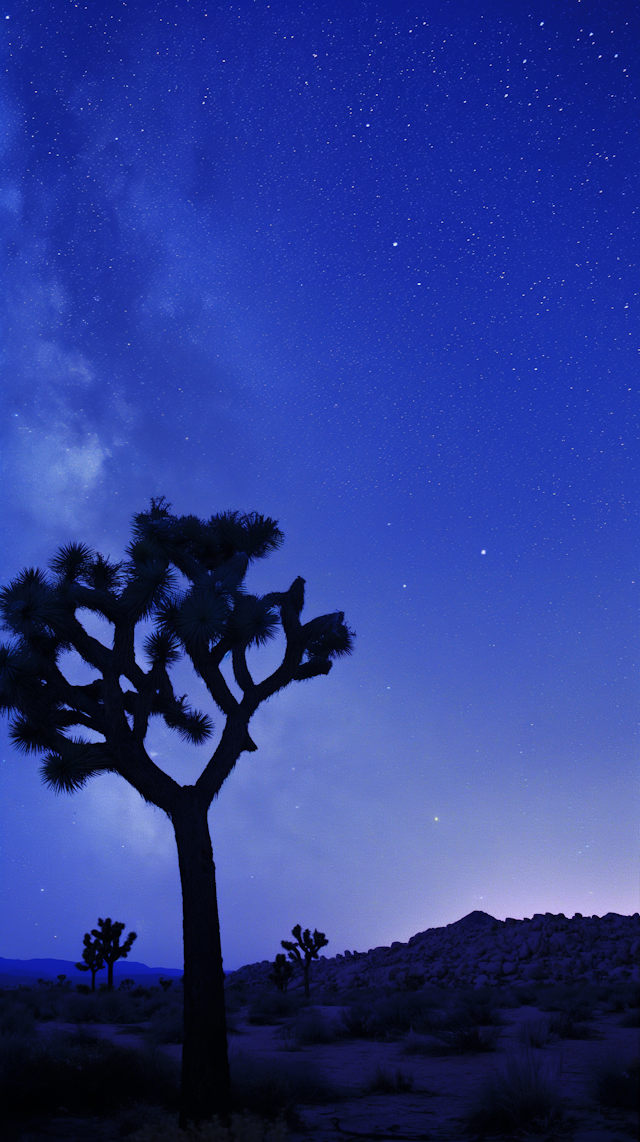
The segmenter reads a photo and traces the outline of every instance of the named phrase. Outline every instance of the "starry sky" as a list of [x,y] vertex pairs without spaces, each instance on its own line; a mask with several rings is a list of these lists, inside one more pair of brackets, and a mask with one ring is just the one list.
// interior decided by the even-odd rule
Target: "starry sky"
[[[274,956],[296,922],[327,932],[327,954],[391,943],[480,909],[497,917],[637,911],[636,597],[638,292],[632,252],[637,234],[637,8],[628,2],[472,0],[243,0],[233,3],[15,0],[3,8],[1,212],[3,236],[1,582],[28,565],[44,566],[62,542],[80,540],[122,558],[133,514],[164,493],[178,514],[253,509],[278,519],[287,542],[248,574],[252,591],[285,590],[298,574],[307,579],[307,616],[341,609],[357,636],[354,656],[336,661],[330,675],[288,689],[256,714],[251,731],[259,752],[243,755],[210,812],[226,969]],[[176,852],[170,822],[115,775],[97,778],[75,797],[55,796],[40,784],[37,759],[14,754],[2,723],[0,784],[0,955],[79,959],[83,934],[106,914],[136,930],[135,960],[167,967],[181,966],[181,914]],[[194,782],[208,754],[155,727],[149,743],[156,761],[183,783]],[[280,642],[260,652],[264,674],[276,664]],[[183,668],[181,678],[202,706],[202,685]]]

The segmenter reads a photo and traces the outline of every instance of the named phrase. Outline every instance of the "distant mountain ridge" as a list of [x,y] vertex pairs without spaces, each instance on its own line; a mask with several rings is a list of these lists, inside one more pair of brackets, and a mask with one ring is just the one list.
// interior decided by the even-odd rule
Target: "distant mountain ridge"
[[[640,982],[640,915],[624,916],[609,911],[604,917],[545,913],[534,913],[531,918],[498,920],[478,909],[448,925],[419,932],[404,943],[398,941],[361,952],[346,950],[329,958],[322,956],[312,966],[313,986],[319,989],[392,988],[409,990],[426,985],[444,987],[527,986],[536,981],[574,984],[627,983]],[[272,966],[267,960],[244,967],[228,975],[228,985],[266,986]],[[295,993],[304,987],[300,972],[293,976],[288,990]]]
[[[50,958],[37,958],[26,960],[0,958],[0,987],[14,986],[19,983],[36,984],[39,978],[55,981],[58,975],[64,974],[73,983],[90,983],[91,978],[90,972],[80,972],[76,967],[76,962]],[[184,969],[170,969],[159,967],[150,967],[140,962],[124,959],[114,963],[114,980],[117,984],[122,978],[131,978],[136,983],[151,983],[150,977],[164,977],[178,979],[182,977]],[[106,968],[96,974],[97,985],[106,980]]]

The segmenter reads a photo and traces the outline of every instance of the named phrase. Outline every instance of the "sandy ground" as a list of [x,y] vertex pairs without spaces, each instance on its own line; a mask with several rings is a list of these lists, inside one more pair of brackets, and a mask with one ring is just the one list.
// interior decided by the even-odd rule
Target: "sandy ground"
[[[544,1018],[541,1012],[529,1006],[503,1012],[506,1022],[494,1052],[456,1057],[403,1056],[400,1042],[383,1043],[355,1040],[308,1046],[292,1053],[285,1050],[277,1027],[254,1027],[239,1019],[238,1033],[230,1037],[230,1050],[267,1058],[289,1059],[294,1066],[298,1059],[308,1059],[344,1093],[340,1100],[326,1105],[300,1107],[305,1129],[290,1131],[291,1142],[355,1142],[355,1138],[421,1139],[437,1142],[463,1142],[461,1120],[486,1078],[504,1065],[508,1052],[522,1052],[517,1036],[523,1020]],[[604,1037],[596,1040],[560,1041],[540,1050],[544,1068],[557,1080],[567,1107],[567,1128],[560,1137],[568,1142],[625,1142],[638,1137],[638,1113],[603,1111],[590,1102],[586,1088],[591,1067],[604,1057],[613,1056],[625,1063],[638,1054],[638,1029],[620,1027],[620,1014],[606,1014],[591,1021]],[[24,1124],[23,1131],[11,1134],[14,1142],[116,1142],[113,1126],[106,1122],[61,1116]],[[363,1095],[362,1091],[378,1063],[393,1073],[399,1067],[414,1079],[412,1093]],[[93,1025],[91,1029],[124,1045],[139,1045],[142,1038],[124,1027]],[[181,1047],[168,1045],[162,1049],[179,1060]],[[45,1035],[62,1025],[42,1024],[39,1031]],[[333,1018],[340,1009],[319,1008],[326,1018]]]

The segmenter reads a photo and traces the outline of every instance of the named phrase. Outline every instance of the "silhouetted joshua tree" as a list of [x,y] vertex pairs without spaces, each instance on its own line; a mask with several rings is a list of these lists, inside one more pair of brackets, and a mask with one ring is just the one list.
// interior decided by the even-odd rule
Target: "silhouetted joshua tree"
[[[305,581],[298,577],[287,591],[258,596],[248,593],[243,583],[249,564],[277,549],[284,539],[274,520],[254,513],[225,512],[204,521],[193,516],[174,516],[163,496],[133,518],[133,534],[126,562],[113,562],[79,542],[61,547],[50,564],[52,575],[35,568],[25,570],[0,592],[0,617],[12,640],[0,649],[0,708],[12,716],[10,734],[16,747],[25,752],[44,752],[42,776],[54,791],[74,792],[99,773],[117,773],[170,818],[176,837],[183,898],[184,971],[184,1030],[180,1123],[228,1117],[230,1101],[223,972],[213,856],[207,818],[209,808],[243,751],[257,750],[247,728],[259,705],[293,682],[328,674],[336,657],[351,653],[353,637],[340,611],[301,623]],[[144,747],[151,717],[159,717],[185,741],[198,745],[211,738],[214,727],[208,714],[191,708],[185,695],[175,693],[170,670],[186,657],[224,718],[217,745],[195,784],[182,785],[158,767]],[[286,637],[283,658],[272,674],[256,683],[247,662],[247,651],[272,639],[280,627]],[[71,683],[64,674],[65,652],[75,650],[96,676],[86,685]],[[88,611],[108,621],[110,632],[107,645],[86,630],[79,619]],[[146,661],[135,656],[136,627],[152,624],[143,645]],[[235,697],[220,667],[228,655],[241,698]]]
[[107,984],[108,990],[113,990],[113,966],[118,959],[127,957],[137,936],[135,932],[129,932],[123,945],[119,941],[125,927],[124,922],[114,922],[109,918],[104,920],[99,918],[98,923],[98,929],[93,929],[91,933],[94,937],[100,949],[100,953],[108,968],[108,979]]
[[95,991],[95,977],[97,972],[104,969],[105,965],[102,953],[102,946],[98,940],[92,941],[90,932],[86,932],[83,939],[84,949],[82,955],[83,962],[76,963],[76,968],[81,971],[91,971],[91,992]]
[[310,995],[309,978],[310,966],[312,959],[317,959],[319,950],[329,942],[324,934],[315,929],[312,936],[308,928],[302,933],[301,926],[297,925],[291,930],[296,942],[282,940],[280,945],[288,951],[290,960],[301,963],[303,972],[305,995],[308,999]]
[[270,981],[274,983],[280,992],[285,993],[287,989],[288,984],[293,973],[293,964],[288,962],[284,953],[276,954],[273,970],[268,977]]

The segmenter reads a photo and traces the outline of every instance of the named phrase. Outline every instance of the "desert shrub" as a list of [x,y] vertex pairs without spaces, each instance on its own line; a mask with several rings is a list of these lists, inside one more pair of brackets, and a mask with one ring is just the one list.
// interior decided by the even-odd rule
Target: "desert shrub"
[[429,1037],[415,1033],[414,1031],[410,1031],[402,1045],[401,1050],[403,1054],[410,1055],[434,1055],[433,1042]]
[[267,1122],[252,1115],[232,1115],[229,1128],[222,1126],[218,1119],[198,1125],[190,1124],[186,1130],[181,1130],[176,1123],[150,1125],[130,1136],[130,1142],[286,1142],[286,1128],[283,1122]]
[[375,1008],[372,1004],[360,1003],[354,1003],[341,1012],[340,1019],[340,1026],[343,1034],[349,1037],[371,1039],[377,1036],[377,1024]]
[[624,1027],[633,1028],[640,1027],[640,1008],[632,1008],[627,1010],[623,1017],[619,1020],[619,1026]]
[[232,1103],[234,1111],[254,1114],[274,1122],[283,1117],[291,1126],[300,1125],[295,1106],[299,1103],[323,1103],[339,1098],[339,1092],[328,1082],[307,1059],[298,1061],[265,1060],[239,1052],[231,1052],[230,1060]]
[[304,1003],[304,998],[276,991],[261,991],[252,998],[249,1006],[248,1021],[255,1025],[268,1025],[277,1024],[296,1014]]
[[594,1101],[607,1108],[623,1110],[636,1110],[640,1101],[640,1061],[638,1057],[625,1063],[616,1056],[609,1056],[599,1061],[592,1070],[588,1083],[588,1092]]
[[525,984],[520,984],[516,987],[509,987],[502,989],[496,998],[496,1002],[501,1006],[514,1008],[526,1005],[537,1005],[537,997],[538,989],[534,983],[532,982]]
[[406,991],[393,994],[377,1001],[374,1008],[375,1029],[378,1035],[390,1038],[397,1038],[412,1029],[417,1032],[426,1031],[432,1024],[434,1000],[432,996],[416,992]]
[[374,1093],[389,1094],[406,1093],[412,1091],[414,1086],[414,1079],[412,1075],[405,1072],[399,1067],[392,1071],[384,1067],[378,1060],[375,1065],[374,1073],[366,1083],[364,1089],[365,1093]]
[[132,998],[132,994],[118,990],[99,992],[94,996],[98,1015],[98,1021],[104,1023],[127,1023],[140,1021],[141,1008]]
[[540,1010],[547,1012],[558,1012],[572,1015],[574,1020],[591,1018],[597,1001],[593,991],[580,985],[562,985],[550,985],[539,991],[537,1005]]
[[12,995],[8,994],[0,997],[0,1036],[27,1036],[33,1033],[35,1029],[35,1017],[32,1008]]
[[551,1015],[549,1022],[550,1033],[556,1035],[561,1039],[568,1040],[591,1040],[603,1038],[603,1034],[588,1024],[578,1021],[573,1011],[561,1011]]
[[225,986],[225,1007],[228,1012],[237,1012],[247,1005],[248,1000],[246,984],[242,981]]
[[167,1003],[160,1007],[152,1014],[147,1031],[147,1036],[152,1043],[161,1044],[183,1044],[183,1007],[181,1003]]
[[178,1070],[172,1060],[155,1052],[122,1047],[105,1040],[79,1034],[71,1035],[60,1033],[43,1042],[13,1039],[0,1043],[0,1105],[5,1115],[48,1114],[63,1104],[71,1113],[103,1114],[111,1112],[127,1104],[141,1099],[167,1106],[177,1105],[178,1089]]
[[543,1070],[540,1057],[529,1051],[509,1057],[502,1071],[487,1080],[466,1119],[466,1126],[470,1133],[478,1132],[526,1130],[530,1132],[549,1132],[562,1121],[563,1111],[556,1077],[552,1077],[548,1071]]
[[459,994],[453,1006],[450,1010],[450,1018],[455,1022],[465,1021],[483,1026],[503,1026],[505,1022],[499,1008],[499,998],[489,989],[479,989],[472,991],[466,991]]
[[302,1050],[302,1045],[293,1028],[290,1024],[285,1024],[279,1029],[278,1036],[281,1042],[283,1050],[291,1052],[297,1052]]
[[540,1020],[528,1019],[523,1022],[518,1033],[518,1039],[519,1043],[527,1048],[542,1048],[548,1044],[554,1037],[550,1029],[549,1021],[545,1019]]
[[621,1012],[629,1008],[638,1008],[640,1004],[640,985],[632,981],[607,985],[600,988],[600,1001],[604,1011]]
[[279,1035],[286,1049],[291,1050],[297,1050],[303,1045],[334,1042],[337,1032],[337,1027],[334,1021],[325,1018],[318,1012],[311,1009],[299,1012],[290,1023],[281,1028]]
[[458,1018],[451,1018],[438,1028],[433,1028],[430,1033],[431,1053],[439,1055],[477,1053],[495,1050],[497,1041],[501,1032],[499,1027],[490,1027],[482,1026],[463,1017]]
[[96,996],[90,992],[86,994],[71,994],[67,996],[64,1005],[64,1021],[81,1024],[101,1022]]
[[66,1000],[68,993],[56,989],[32,988],[23,987],[13,993],[14,1000],[19,1002],[32,1011],[34,1018],[38,1021],[50,1021],[59,1020],[60,1000]]

